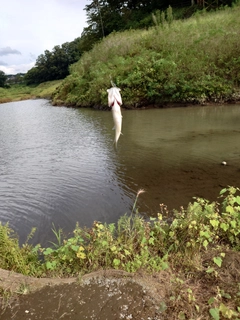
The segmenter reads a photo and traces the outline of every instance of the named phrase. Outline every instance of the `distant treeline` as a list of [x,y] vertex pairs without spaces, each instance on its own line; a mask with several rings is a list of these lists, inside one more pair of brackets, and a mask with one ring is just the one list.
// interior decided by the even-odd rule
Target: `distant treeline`
[[75,62],[78,61],[81,55],[80,43],[81,39],[77,37],[74,41],[65,43],[60,46],[55,46],[51,53],[49,50],[45,50],[44,54],[41,54],[37,59],[34,67],[28,71],[25,76],[25,80],[27,84],[38,84],[46,81],[57,80],[65,78],[69,73],[69,66]]
[[128,1],[112,0],[93,0],[91,3],[85,6],[88,26],[83,31],[80,37],[75,39],[74,41],[55,46],[51,52],[47,50],[37,58],[35,66],[26,73],[25,78],[26,84],[38,84],[46,81],[64,79],[69,73],[69,66],[79,60],[83,53],[92,49],[94,45],[100,40],[113,32],[122,31],[132,29],[147,29],[155,24],[151,15],[157,13],[164,11],[170,6],[174,8],[173,13],[174,19],[186,18],[190,16],[197,10],[201,9],[206,6],[210,8],[222,5],[230,5],[235,1],[229,0],[208,0],[207,2],[203,0],[184,0],[180,1],[172,0],[168,1],[164,0],[132,0]]

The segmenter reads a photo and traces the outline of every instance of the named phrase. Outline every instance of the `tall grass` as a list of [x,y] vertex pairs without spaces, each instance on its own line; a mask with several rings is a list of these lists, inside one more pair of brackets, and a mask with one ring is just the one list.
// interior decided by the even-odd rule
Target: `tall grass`
[[18,236],[14,232],[8,225],[9,224],[3,225],[0,221],[0,268],[10,270],[21,273],[25,275],[37,275],[40,264],[38,257],[37,247],[33,249],[31,245],[28,245],[27,241],[30,239],[34,232],[34,228],[28,237],[28,238],[25,244],[21,248],[19,245]]
[[54,104],[64,103],[80,106],[106,105],[106,89],[110,84],[110,76],[122,90],[123,101],[125,106],[131,106],[151,103],[180,102],[202,103],[208,101],[227,101],[239,98],[240,70],[240,45],[239,41],[240,27],[240,6],[236,5],[232,8],[224,8],[212,13],[198,12],[187,20],[176,20],[169,23],[160,23],[148,30],[133,30],[111,34],[102,41],[95,45],[91,51],[84,54],[78,62],[71,66],[71,75],[64,80],[61,87],[54,93]]

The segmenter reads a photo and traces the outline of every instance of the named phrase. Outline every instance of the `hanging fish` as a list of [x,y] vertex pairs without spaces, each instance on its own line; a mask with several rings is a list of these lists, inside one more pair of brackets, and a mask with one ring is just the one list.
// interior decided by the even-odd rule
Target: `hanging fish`
[[121,134],[122,122],[122,117],[121,110],[120,106],[122,105],[122,100],[120,92],[120,89],[114,86],[114,87],[111,88],[107,90],[108,94],[108,104],[112,109],[113,120],[114,124],[115,134],[114,142],[116,147],[117,147],[117,143],[120,135]]

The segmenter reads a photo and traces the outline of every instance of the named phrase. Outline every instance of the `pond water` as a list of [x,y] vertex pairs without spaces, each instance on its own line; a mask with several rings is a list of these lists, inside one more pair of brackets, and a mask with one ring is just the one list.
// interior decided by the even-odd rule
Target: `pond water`
[[[32,227],[38,227],[32,242],[46,245],[48,240],[54,241],[51,227],[62,228],[67,235],[73,230],[77,222],[82,226],[91,226],[94,220],[105,222],[116,222],[121,215],[131,211],[137,192],[142,187],[146,192],[140,195],[138,203],[139,211],[148,215],[156,215],[160,208],[159,204],[164,203],[171,209],[186,206],[195,195],[212,200],[216,200],[220,190],[227,185],[240,186],[240,105],[216,106],[142,110],[123,110],[123,127],[116,152],[113,145],[114,130],[111,112],[98,111],[91,109],[75,109],[63,107],[53,107],[48,100],[40,99],[1,104],[0,109],[0,222],[9,224],[19,235],[20,242],[24,242]],[[221,161],[227,161],[227,166],[221,165]]]

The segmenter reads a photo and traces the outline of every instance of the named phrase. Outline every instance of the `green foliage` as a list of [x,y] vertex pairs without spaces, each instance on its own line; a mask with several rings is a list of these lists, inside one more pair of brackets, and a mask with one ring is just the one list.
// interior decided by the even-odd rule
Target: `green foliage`
[[57,270],[59,274],[70,274],[74,273],[82,268],[84,259],[83,247],[82,246],[83,240],[80,234],[81,232],[78,225],[74,231],[74,237],[64,240],[61,245],[60,239],[61,231],[57,232],[54,229],[54,233],[57,239],[58,243],[54,245],[54,249],[51,248],[41,249],[45,259],[45,266],[46,271],[55,271]]
[[[18,239],[11,229],[9,228],[8,224],[4,225],[0,224],[0,268],[10,270],[21,273],[25,275],[37,275],[40,263],[38,259],[38,246],[34,248],[26,243],[21,247],[19,245]],[[32,238],[31,237],[35,231],[33,229],[28,238]]]
[[[198,198],[185,209],[175,212],[170,225],[163,217],[166,207],[161,206],[161,211],[156,218],[151,218],[147,221],[137,213],[137,199],[144,190],[139,190],[130,215],[126,214],[120,218],[117,224],[105,224],[95,221],[91,229],[82,229],[77,225],[71,238],[65,239],[62,230],[57,230],[53,225],[53,229],[57,242],[52,242],[52,247],[44,248],[37,247],[33,248],[26,243],[20,248],[16,237],[8,225],[0,226],[0,267],[28,274],[40,272],[51,274],[69,274],[84,273],[96,270],[100,268],[114,268],[132,272],[142,268],[152,271],[163,270],[169,268],[169,257],[177,255],[184,255],[186,260],[188,256],[199,255],[203,251],[221,246],[228,246],[236,250],[240,250],[240,198],[238,188],[230,187],[222,190],[220,196],[223,200],[221,206],[216,202],[211,203],[204,199]],[[208,274],[213,273],[217,275],[216,267],[220,269],[226,253],[222,251],[213,257],[212,262],[206,270]],[[40,268],[37,257],[39,250],[44,258],[44,262]],[[34,230],[29,236],[29,239],[33,235]]]
[[62,79],[69,75],[69,66],[75,62],[78,61],[81,55],[80,46],[80,38],[76,38],[74,41],[65,43],[60,46],[55,46],[51,53],[49,50],[45,50],[44,54],[39,55],[36,61],[35,66],[26,73],[24,79],[28,85],[33,84],[38,84],[43,82]]
[[47,98],[47,99],[51,98],[52,94],[55,90],[60,84],[62,80],[57,80],[55,81],[51,81],[43,83],[37,86],[29,86],[22,84],[12,84],[10,88],[0,88],[0,103],[30,99],[41,98]]
[[7,77],[4,72],[0,70],[0,87],[4,87],[5,85],[5,83],[7,79]]
[[232,297],[230,294],[225,292],[225,291],[218,288],[216,295],[208,300],[208,304],[212,307],[209,310],[210,316],[211,314],[211,319],[218,320],[223,318],[224,319],[234,319],[238,320],[239,312],[239,308],[235,309],[230,305],[230,307],[227,303],[226,304],[227,300],[231,301]]
[[144,190],[139,190],[130,215],[125,215],[120,218],[117,224],[103,224],[99,222],[94,222],[92,229],[82,229],[77,225],[74,231],[74,236],[66,240],[61,244],[60,240],[62,235],[61,229],[58,233],[55,228],[53,231],[57,240],[57,244],[52,248],[40,249],[44,257],[44,268],[46,273],[51,274],[71,274],[91,272],[103,268],[108,268],[121,269],[129,272],[133,272],[139,269],[144,268],[150,271],[164,270],[168,268],[167,257],[167,253],[160,254],[160,248],[163,249],[165,234],[164,227],[168,225],[162,221],[161,214],[157,219],[153,218],[148,222],[138,214],[132,214],[136,210],[137,199]]
[[[169,256],[184,253],[185,257],[195,255],[209,248],[217,248],[220,244],[239,250],[239,234],[240,230],[239,203],[238,188],[230,187],[221,191],[221,196],[227,193],[222,203],[221,213],[217,202],[210,203],[206,200],[198,198],[184,210],[175,213],[171,225],[163,219],[163,208],[156,218],[151,218],[147,221],[137,213],[137,199],[144,190],[139,190],[130,215],[125,215],[120,218],[117,224],[104,224],[96,221],[91,229],[82,229],[77,225],[72,238],[62,240],[62,231],[53,229],[58,244],[53,244],[53,248],[41,249],[45,259],[44,267],[46,272],[52,274],[67,274],[84,273],[104,268],[110,268],[121,269],[130,272],[143,268],[153,271],[163,270],[169,267]],[[213,257],[212,261],[217,268],[221,267],[225,254],[223,252]],[[207,272],[217,274],[213,266],[209,265]]]
[[[71,238],[65,238],[61,229],[57,230],[53,225],[52,230],[56,238],[51,247],[45,248],[38,246],[33,248],[26,243],[33,236],[33,229],[23,247],[19,247],[17,237],[7,225],[0,225],[0,267],[29,275],[48,276],[67,276],[83,274],[102,269],[118,269],[133,272],[144,270],[152,273],[166,270],[165,274],[171,274],[171,280],[163,303],[159,306],[166,320],[170,318],[183,319],[197,319],[203,315],[205,319],[239,319],[240,285],[236,281],[240,275],[235,274],[233,282],[226,288],[227,279],[232,279],[226,263],[226,258],[229,253],[238,261],[240,248],[239,242],[240,218],[240,189],[235,187],[227,187],[220,192],[219,202],[211,202],[197,197],[186,209],[182,208],[170,217],[166,206],[162,204],[158,215],[147,220],[137,212],[137,201],[143,190],[138,191],[131,213],[121,217],[116,224],[112,223],[108,224],[95,221],[91,228],[82,228],[77,224]],[[19,288],[19,293],[26,293],[29,289],[24,285]],[[206,288],[206,282],[211,289],[205,295],[201,290]],[[7,292],[2,291],[2,295],[7,297]],[[239,265],[236,265],[236,272],[239,272]],[[196,292],[201,283],[200,292]],[[40,252],[41,260],[37,257]],[[195,279],[195,286],[191,286]]]
[[170,26],[173,21],[173,13],[172,8],[173,7],[169,6],[166,11],[166,12],[164,11],[156,10],[155,14],[153,11],[152,16],[153,22],[155,26],[156,30],[157,30],[160,28],[164,28],[166,25],[167,24]]
[[161,1],[113,1],[100,0],[96,1],[93,1],[85,7],[86,12],[88,20],[88,27],[85,28],[83,33],[85,38],[95,39],[95,42],[115,31],[118,31],[131,29],[144,28],[148,27],[152,25],[150,14],[155,10],[166,9],[168,2],[163,0]]
[[[222,210],[219,209],[219,205],[217,202],[209,203],[209,201],[197,197],[192,205],[191,202],[186,210],[182,209],[182,211],[175,214],[175,217],[170,227],[169,238],[172,247],[176,250],[186,250],[191,251],[200,250],[203,248],[207,249],[210,244],[211,246],[220,244],[229,245],[237,250],[240,250],[240,196],[235,194],[240,191],[238,188],[231,187],[221,190],[220,198],[226,193],[227,193],[222,203]],[[215,263],[219,265],[221,264],[221,258],[215,258]]]
[[94,46],[91,51],[84,53],[79,61],[70,67],[71,75],[64,80],[61,87],[55,92],[53,98],[54,104],[63,104],[81,106],[93,106],[106,105],[107,97],[106,90],[110,84],[110,76],[121,90],[124,106],[140,106],[154,103],[159,105],[169,102],[185,102],[192,103],[221,102],[238,99],[239,95],[240,75],[240,66],[239,62],[240,50],[238,35],[240,31],[240,21],[238,17],[240,13],[240,5],[230,8],[225,8],[218,11],[202,14],[197,14],[187,20],[181,21],[173,19],[174,15],[169,7],[166,12],[155,11],[153,15],[155,27],[145,30],[131,30],[123,32],[112,33]]
[[211,308],[209,311],[210,314],[214,320],[219,320],[220,319],[219,314],[219,309],[217,308]]
[[[133,1],[97,0],[99,1],[93,1],[85,7],[88,20],[88,26],[84,30],[81,36],[81,40],[80,47],[83,52],[88,51],[92,48],[93,45],[106,36],[116,31],[120,31],[136,29],[146,29],[154,25],[164,27],[168,24],[170,25],[174,19],[183,19],[188,18],[193,15],[196,11],[203,9],[203,3],[198,2],[198,5],[191,5],[190,0],[188,2],[184,2],[185,7],[182,7],[182,3],[178,3],[177,1],[170,2],[174,6],[173,10],[169,5],[169,1],[164,0],[152,1],[145,0]],[[222,1],[210,1],[207,8],[208,10],[218,8],[222,3]],[[235,2],[233,0],[225,1],[224,4],[230,5]],[[204,13],[206,10],[204,7]]]
[[84,273],[89,272],[103,268],[109,268],[120,269],[132,272],[141,268],[145,268],[151,270],[159,270],[168,268],[167,256],[161,257],[158,255],[155,247],[157,242],[159,243],[161,239],[157,239],[160,229],[156,227],[150,232],[150,222],[146,222],[144,219],[137,215],[124,216],[119,219],[118,224],[103,224],[96,221],[90,230],[81,229],[78,225],[74,231],[74,237],[64,241],[62,245],[56,249],[48,248],[42,250],[44,256],[46,272],[61,274],[74,274],[77,272]]

